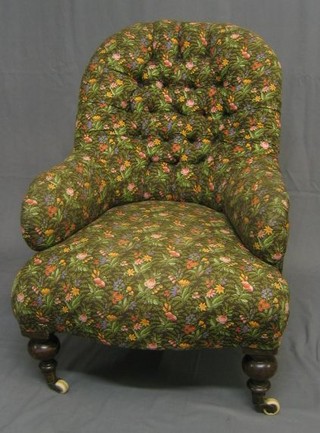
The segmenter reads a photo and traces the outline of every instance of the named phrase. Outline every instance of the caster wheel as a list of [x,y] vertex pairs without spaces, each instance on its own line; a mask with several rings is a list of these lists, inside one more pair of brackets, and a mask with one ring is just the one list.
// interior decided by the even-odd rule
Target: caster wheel
[[52,386],[53,389],[57,392],[61,394],[63,394],[67,393],[69,389],[69,385],[66,381],[62,379],[58,379]]
[[263,413],[270,416],[272,416],[278,414],[280,410],[280,406],[279,401],[273,398],[267,398],[264,400]]

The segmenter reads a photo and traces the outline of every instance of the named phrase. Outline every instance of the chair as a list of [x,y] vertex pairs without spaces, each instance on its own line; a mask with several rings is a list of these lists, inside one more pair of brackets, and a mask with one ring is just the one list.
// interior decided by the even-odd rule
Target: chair
[[276,414],[280,407],[277,400],[265,397],[277,365],[275,356],[288,318],[288,286],[281,273],[287,238],[288,199],[278,165],[281,91],[281,70],[275,54],[258,35],[234,25],[163,20],[151,23],[139,23],[123,30],[103,42],[91,59],[82,79],[73,152],[65,161],[37,177],[31,185],[23,202],[21,219],[24,239],[36,253],[18,273],[12,291],[13,310],[23,335],[29,338],[29,353],[36,358],[49,386],[60,393],[67,392],[68,384],[57,377],[55,356],[59,349],[58,332],[95,339],[106,345],[147,350],[179,350],[239,347],[244,351],[243,367],[256,409],[267,414]]

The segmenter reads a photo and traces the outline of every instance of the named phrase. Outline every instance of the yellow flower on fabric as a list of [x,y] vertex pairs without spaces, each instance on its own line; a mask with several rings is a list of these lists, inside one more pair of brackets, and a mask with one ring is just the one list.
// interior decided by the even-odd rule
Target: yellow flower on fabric
[[135,273],[134,269],[130,268],[132,269],[128,269],[127,272],[127,274],[130,276],[134,275]]
[[182,160],[180,161],[187,161],[188,160],[188,156],[184,154],[183,154],[180,159]]
[[265,226],[264,231],[266,234],[272,234],[273,233],[273,229],[269,226]]
[[78,288],[74,287],[71,289],[71,291],[73,295],[74,296],[78,296],[80,292],[80,290]]
[[185,287],[189,285],[190,283],[190,281],[185,279],[182,279],[178,281],[178,282],[181,287]]
[[141,325],[145,326],[149,326],[150,322],[148,319],[142,319],[140,323],[141,323]]
[[149,262],[152,261],[152,257],[149,255],[145,255],[144,254],[143,259],[145,262]]
[[107,254],[111,257],[116,257],[120,254],[116,252],[111,252]]
[[128,338],[130,341],[134,341],[138,338],[134,335],[136,334],[129,334]]
[[257,242],[255,242],[254,245],[253,245],[256,250],[261,250],[261,247],[259,243]]
[[203,302],[198,305],[200,306],[198,306],[200,311],[205,311],[207,310],[207,306],[206,303]]
[[250,321],[249,323],[249,327],[250,326],[254,328],[259,328],[260,326],[258,322],[254,321]]
[[200,326],[204,328],[206,328],[206,323],[203,321],[201,320],[198,322],[199,326]]
[[41,292],[43,295],[47,295],[52,291],[48,288],[43,288],[41,291]]
[[276,86],[273,84],[271,84],[269,88],[270,88],[271,92],[272,91],[276,90]]
[[62,308],[62,312],[64,313],[67,313],[69,310],[67,306],[65,306]]
[[224,293],[225,289],[222,285],[220,285],[220,284],[216,286],[215,289],[216,293],[220,294]]
[[52,229],[47,229],[45,232],[46,235],[49,236],[53,234],[54,232],[54,230]]
[[261,101],[261,97],[257,95],[257,96],[253,99],[257,102]]
[[222,65],[225,66],[227,66],[229,64],[229,60],[224,58],[222,61]]
[[106,316],[107,320],[110,321],[115,321],[117,318],[117,316],[110,314]]

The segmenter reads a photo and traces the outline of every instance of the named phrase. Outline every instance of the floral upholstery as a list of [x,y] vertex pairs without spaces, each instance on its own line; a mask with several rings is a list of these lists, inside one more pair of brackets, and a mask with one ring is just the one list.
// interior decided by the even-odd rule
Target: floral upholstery
[[288,199],[278,165],[280,118],[281,70],[275,54],[257,35],[233,25],[168,21],[133,25],[108,39],[98,48],[88,65],[81,84],[74,150],[66,160],[34,180],[23,202],[22,219],[23,236],[32,249],[39,251],[20,271],[15,281],[12,296],[13,309],[23,333],[27,335],[63,332],[92,337],[106,344],[153,349],[240,346],[270,350],[278,347],[288,316],[288,287],[280,272],[287,241]]

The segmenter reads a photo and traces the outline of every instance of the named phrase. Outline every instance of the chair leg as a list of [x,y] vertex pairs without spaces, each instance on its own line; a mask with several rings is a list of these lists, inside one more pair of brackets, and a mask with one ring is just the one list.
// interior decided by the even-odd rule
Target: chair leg
[[41,361],[39,364],[40,369],[44,376],[49,387],[59,393],[65,393],[68,391],[69,387],[68,383],[62,379],[58,378],[56,375],[56,370],[57,362],[54,358],[58,352],[60,347],[60,343],[58,338],[53,334],[51,334],[48,339],[30,339],[28,346],[28,350],[31,356],[36,359]]
[[277,362],[275,356],[276,352],[268,351],[261,351],[248,349],[244,349],[245,355],[242,362],[242,366],[243,370],[249,378],[247,385],[252,393],[252,401],[258,411],[268,415],[276,415],[280,409],[280,404],[275,398],[266,398],[265,395],[270,388],[270,383],[269,379],[275,374],[277,367]]

